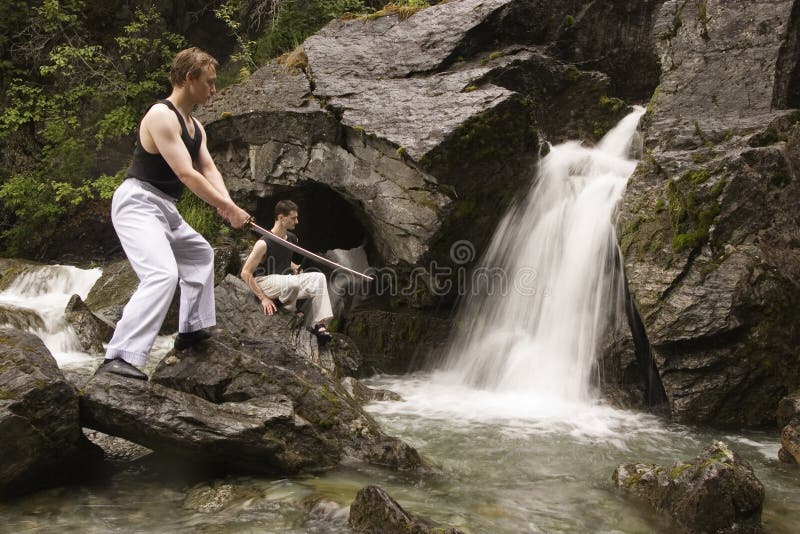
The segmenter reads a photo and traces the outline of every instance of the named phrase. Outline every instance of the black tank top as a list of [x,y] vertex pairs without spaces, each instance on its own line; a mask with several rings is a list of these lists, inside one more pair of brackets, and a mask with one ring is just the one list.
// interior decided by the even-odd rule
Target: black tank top
[[[179,199],[185,187],[160,153],[153,154],[148,152],[142,147],[140,135],[137,133],[137,139],[131,164],[125,178],[135,178],[151,184],[173,198]],[[183,118],[171,101],[164,99],[153,104],[162,103],[166,105],[177,115],[181,128],[181,138],[190,154],[193,162],[197,161],[202,140],[202,132],[196,120],[192,118],[195,128],[195,138],[190,137]]]
[[[261,238],[267,245],[267,251],[261,263],[259,273],[256,275],[263,276],[273,274],[278,274],[285,275],[292,274],[291,267],[291,261],[299,265],[302,260],[302,256],[286,247],[265,238]],[[299,241],[297,237],[294,233],[287,231],[287,235],[286,240],[291,243],[297,245]]]

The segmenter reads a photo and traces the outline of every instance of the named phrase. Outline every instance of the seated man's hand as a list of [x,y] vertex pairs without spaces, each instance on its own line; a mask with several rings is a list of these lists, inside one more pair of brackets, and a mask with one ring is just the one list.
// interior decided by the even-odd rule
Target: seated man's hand
[[274,314],[277,310],[277,306],[275,304],[273,300],[265,296],[261,300],[261,305],[265,315],[270,316]]

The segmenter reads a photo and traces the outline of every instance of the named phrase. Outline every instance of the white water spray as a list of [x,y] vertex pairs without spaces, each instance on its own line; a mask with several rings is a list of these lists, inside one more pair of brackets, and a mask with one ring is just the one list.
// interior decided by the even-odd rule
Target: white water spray
[[609,323],[609,317],[618,314],[620,281],[614,265],[618,258],[612,217],[637,162],[629,157],[643,108],[638,107],[591,149],[573,141],[554,146],[541,163],[538,178],[526,201],[514,209],[501,221],[479,269],[503,274],[503,285],[496,276],[484,280],[483,288],[474,288],[462,306],[458,321],[467,334],[452,343],[447,362],[448,375],[457,383],[508,394],[534,394],[540,407],[543,400],[557,403],[585,403],[594,399],[593,376],[597,369],[598,344]]
[[84,352],[75,332],[66,322],[64,315],[65,308],[73,294],[77,294],[84,300],[101,274],[101,269],[81,269],[71,266],[53,265],[31,270],[19,275],[0,295],[0,308],[3,312],[0,321],[5,325],[9,325],[29,331],[39,337],[60,365],[81,364],[95,361]]

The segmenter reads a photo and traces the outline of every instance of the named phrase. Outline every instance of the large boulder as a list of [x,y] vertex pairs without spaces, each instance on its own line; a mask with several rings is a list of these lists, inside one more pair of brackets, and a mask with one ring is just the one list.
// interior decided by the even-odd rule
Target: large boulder
[[0,436],[0,496],[5,497],[20,494],[48,484],[59,484],[79,469],[85,472],[88,464],[102,456],[102,451],[87,440],[81,430],[77,396],[74,389],[65,381],[56,362],[39,338],[32,334],[11,328],[0,328]]
[[[167,357],[161,362],[151,378],[151,383],[194,395],[210,403],[230,406],[234,410],[237,403],[256,403],[261,399],[286,398],[286,409],[294,418],[295,424],[318,439],[315,449],[326,455],[312,467],[321,468],[332,467],[345,457],[356,458],[372,463],[399,469],[415,469],[425,466],[417,451],[398,439],[385,435],[378,425],[342,387],[331,373],[315,363],[306,359],[282,339],[234,337],[221,332],[209,342]],[[302,466],[306,470],[312,466]]]
[[709,0],[664,1],[653,29],[662,70],[661,84],[651,100],[644,122],[646,154],[629,182],[621,206],[618,233],[631,295],[650,344],[640,350],[653,356],[673,417],[678,421],[755,426],[774,424],[774,407],[783,395],[800,387],[800,361],[796,357],[800,339],[800,317],[795,313],[800,300],[800,222],[796,216],[800,187],[800,112],[790,109],[800,104],[796,91],[800,50],[797,43],[798,11],[794,1],[757,2]]
[[433,526],[428,520],[410,514],[384,490],[377,486],[366,486],[359,491],[350,507],[348,523],[355,532],[369,534],[458,534],[463,531],[450,527]]
[[[581,18],[586,1],[551,2],[523,0],[465,0],[438,4],[405,17],[395,14],[333,21],[302,45],[308,64],[295,70],[275,61],[254,73],[246,83],[226,89],[201,110],[213,156],[226,177],[233,195],[263,220],[270,220],[273,201],[286,196],[300,200],[302,213],[310,217],[297,229],[303,242],[315,241],[319,249],[347,248],[342,241],[365,240],[372,265],[395,267],[399,280],[407,279],[415,267],[445,279],[454,275],[437,268],[451,266],[450,247],[455,240],[469,240],[480,254],[503,212],[517,195],[526,192],[534,176],[540,136],[553,141],[575,136],[594,141],[625,113],[628,105],[615,99],[608,74],[572,64],[568,56],[580,57],[581,65],[595,58],[597,67],[625,64],[623,45],[634,43],[646,48],[653,3],[639,7],[628,1],[625,9],[597,9]],[[643,19],[641,32],[623,31],[607,38],[601,51],[582,45],[591,41],[593,17],[606,17],[606,27],[632,28]],[[652,90],[657,79],[640,76],[636,91]],[[616,68],[617,87],[625,87],[624,69]],[[453,302],[456,294],[436,295],[434,302]],[[649,51],[650,64],[647,72],[654,72],[655,56]]]
[[669,514],[677,524],[688,532],[697,533],[728,532],[759,532],[761,527],[761,512],[764,499],[764,487],[756,477],[750,465],[720,441],[710,444],[695,460],[687,462],[679,461],[669,466],[649,464],[622,464],[613,472],[613,480],[617,488],[647,502],[657,510]]
[[290,474],[305,470],[320,469],[334,465],[337,459],[335,453],[309,424],[295,416],[290,399],[280,395],[267,395],[246,402],[214,403],[193,394],[175,390],[159,384],[102,373],[88,381],[82,389],[81,402],[82,421],[85,426],[137,443],[155,451],[240,472],[275,474]]

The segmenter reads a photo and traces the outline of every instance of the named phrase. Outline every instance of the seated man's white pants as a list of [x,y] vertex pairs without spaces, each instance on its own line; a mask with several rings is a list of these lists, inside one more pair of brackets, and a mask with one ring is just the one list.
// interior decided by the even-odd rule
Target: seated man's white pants
[[112,202],[112,222],[130,263],[140,280],[139,285],[126,306],[107,349],[106,358],[120,358],[134,365],[145,365],[149,352],[166,316],[179,281],[181,289],[178,332],[189,332],[216,325],[214,297],[214,251],[203,237],[186,223],[177,211],[174,200],[147,184],[134,179],[125,179],[115,193]]
[[255,278],[256,282],[268,298],[272,299],[276,298],[289,307],[294,307],[296,300],[301,299],[310,299],[310,315],[314,325],[325,321],[333,317],[325,275],[320,272],[309,272],[295,275],[269,275]]

